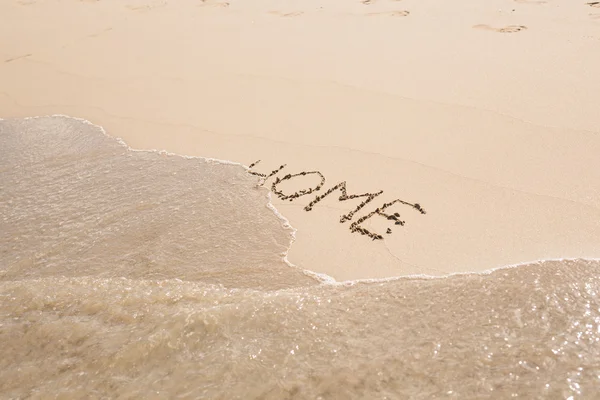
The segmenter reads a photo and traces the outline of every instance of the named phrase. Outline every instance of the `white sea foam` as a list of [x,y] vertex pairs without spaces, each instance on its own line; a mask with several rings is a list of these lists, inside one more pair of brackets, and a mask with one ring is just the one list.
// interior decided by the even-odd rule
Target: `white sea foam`
[[[194,156],[178,154],[161,149],[135,149],[128,145],[123,139],[112,136],[101,126],[94,123],[86,119],[74,117],[62,114],[51,114],[53,115],[25,117],[25,120],[53,117],[64,118],[80,122],[93,127],[101,132],[106,136],[117,141],[121,145],[129,151],[134,152],[154,153],[164,155],[184,158],[187,159],[193,159],[225,165],[239,166],[247,171],[250,170],[248,166],[237,162],[202,156]],[[290,234],[291,238],[290,243],[286,251],[282,253],[282,260],[289,266],[297,269],[300,268],[288,260],[288,254],[291,247],[296,239],[296,235],[297,229],[293,227],[287,218],[273,205],[270,191],[265,188],[268,201],[266,207],[272,211],[281,222],[283,227],[291,230]],[[326,274],[304,269],[305,274],[323,283],[334,283],[337,281],[334,278]]]

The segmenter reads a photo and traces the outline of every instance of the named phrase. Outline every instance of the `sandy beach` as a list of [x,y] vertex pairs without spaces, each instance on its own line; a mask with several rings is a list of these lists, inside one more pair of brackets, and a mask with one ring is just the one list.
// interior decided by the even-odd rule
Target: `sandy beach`
[[212,400],[397,399],[597,399],[600,392],[600,70],[600,2],[581,0],[362,0],[6,0],[0,6],[0,399],[208,399]]
[[[267,174],[284,164],[285,168],[264,183],[268,187],[288,174],[319,171],[326,180],[321,190],[288,201],[272,195],[274,205],[298,231],[288,259],[295,265],[342,280],[419,274],[434,275],[477,271],[535,260],[600,256],[600,12],[597,4],[566,0],[461,2],[417,1],[217,1],[28,1],[1,2],[0,16],[0,118],[61,114],[87,119],[136,149],[158,149],[180,154],[216,158],[248,165],[261,160],[252,170]],[[404,226],[377,214],[360,224],[385,239],[377,241],[350,229],[352,223],[394,199],[422,206],[426,215],[407,205],[395,204],[385,211],[399,214]],[[315,196],[344,181],[349,195],[381,192],[344,224],[339,217],[355,209],[366,197],[339,201],[340,191],[333,192],[307,212],[305,208]],[[320,180],[315,173],[284,180],[277,188],[287,194],[316,187]]]

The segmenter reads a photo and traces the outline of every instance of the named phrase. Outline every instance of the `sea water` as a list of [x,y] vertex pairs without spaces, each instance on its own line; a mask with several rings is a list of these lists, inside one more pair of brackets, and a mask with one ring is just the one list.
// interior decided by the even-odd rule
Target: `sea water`
[[593,260],[546,261],[500,269],[484,274],[466,274],[433,279],[411,277],[380,281],[335,283],[289,264],[285,256],[295,232],[270,204],[269,194],[242,165],[152,151],[135,151],[87,121],[61,116],[0,120],[0,399],[113,399],[418,399],[549,398],[596,399],[600,394],[600,262]]

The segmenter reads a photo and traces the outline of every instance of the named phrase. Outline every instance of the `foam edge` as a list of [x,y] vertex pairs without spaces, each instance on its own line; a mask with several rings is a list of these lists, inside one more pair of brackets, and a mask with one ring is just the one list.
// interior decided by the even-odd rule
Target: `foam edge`
[[[443,275],[434,275],[418,274],[406,275],[383,278],[367,278],[352,280],[338,281],[334,278],[326,274],[300,268],[289,261],[288,256],[290,250],[296,238],[297,229],[292,226],[287,218],[281,214],[272,203],[271,191],[266,188],[264,189],[268,191],[266,207],[271,210],[274,214],[281,222],[283,227],[291,229],[290,236],[290,243],[286,250],[281,254],[283,262],[292,268],[302,271],[305,275],[310,277],[325,285],[344,286],[351,286],[357,284],[363,284],[382,283],[400,280],[419,280],[448,279],[456,276],[473,275],[489,275],[497,271],[506,270],[531,265],[538,265],[547,262],[582,261],[591,261],[600,262],[600,258],[587,257],[567,258],[542,259],[496,267],[481,271],[471,272],[456,272]],[[237,166],[242,167],[247,171],[251,170],[248,166],[234,161],[198,156],[189,156],[155,149],[143,150],[131,148],[123,139],[109,135],[103,127],[83,118],[74,117],[62,114],[52,114],[52,115],[25,117],[24,120],[53,117],[64,118],[78,121],[100,130],[105,136],[115,140],[129,151],[136,152],[146,152],[162,154],[190,159],[198,159],[206,162]],[[0,117],[0,121],[6,120]]]
[[[43,118],[63,118],[78,121],[99,130],[107,137],[116,141],[128,151],[135,152],[145,152],[178,157],[186,159],[197,159],[205,162],[226,165],[239,166],[248,172],[250,170],[249,166],[233,161],[200,156],[189,156],[156,149],[135,149],[128,145],[122,138],[109,135],[107,131],[103,127],[83,118],[75,117],[63,114],[52,114],[52,115],[25,117],[24,120]],[[323,284],[334,284],[338,282],[329,275],[301,268],[290,262],[288,258],[288,254],[296,238],[297,229],[293,227],[289,221],[272,203],[271,191],[264,187],[267,192],[267,202],[266,206],[281,222],[282,226],[286,229],[290,229],[290,242],[287,248],[282,254],[282,261],[291,268],[295,269]]]

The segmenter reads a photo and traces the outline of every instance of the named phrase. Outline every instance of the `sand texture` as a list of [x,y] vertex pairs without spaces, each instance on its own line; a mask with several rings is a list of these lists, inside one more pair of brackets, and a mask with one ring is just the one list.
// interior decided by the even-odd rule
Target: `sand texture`
[[[476,271],[539,259],[600,257],[600,9],[597,2],[504,0],[447,2],[426,0],[243,1],[239,0],[137,1],[13,0],[0,2],[0,118],[63,114],[88,119],[136,149],[154,149],[234,161],[246,165],[259,161],[251,170],[266,175],[284,165],[278,173],[261,181],[270,190],[274,186],[273,203],[297,230],[288,260],[302,268],[327,274],[338,280]],[[320,200],[314,200],[342,182],[346,183]],[[351,214],[365,200],[365,206]]]

